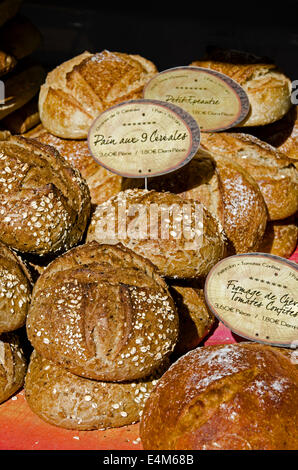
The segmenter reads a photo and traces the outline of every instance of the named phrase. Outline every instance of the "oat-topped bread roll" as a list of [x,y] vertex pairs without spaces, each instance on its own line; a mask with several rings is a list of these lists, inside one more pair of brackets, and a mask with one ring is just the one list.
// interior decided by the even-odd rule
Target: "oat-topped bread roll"
[[240,344],[220,345],[198,348],[186,354],[168,369],[155,387],[146,403],[141,420],[140,434],[145,450],[296,450],[298,443],[297,429],[298,409],[298,371],[288,358],[275,348],[255,343],[238,343]]
[[25,265],[17,255],[5,245],[0,242],[0,333],[16,330],[25,324],[27,314],[30,301],[32,288],[31,283],[31,277]]
[[241,124],[241,126],[255,126],[264,125],[276,121],[284,116],[291,107],[291,81],[271,61],[245,52],[232,50],[225,50],[218,48],[208,48],[205,59],[194,61],[189,65],[212,69],[228,76],[240,84],[247,94],[250,104],[250,111],[247,117]]
[[270,220],[284,219],[294,214],[298,209],[298,172],[293,163],[286,155],[268,144],[248,134],[238,133],[204,133],[202,136],[202,143],[207,147],[210,152],[230,158],[238,164],[252,176],[257,183],[262,193],[268,209]]
[[1,403],[9,398],[18,390],[23,386],[27,367],[27,363],[25,357],[20,341],[19,336],[15,333],[4,333],[0,335],[0,403]]
[[41,120],[45,128],[50,132],[60,137],[77,139],[86,138],[91,124],[96,117],[104,110],[122,101],[141,98],[144,85],[158,72],[153,63],[138,55],[132,55],[104,50],[99,53],[93,54],[85,52],[60,65],[48,74],[45,84],[40,88],[39,105]]
[[85,230],[90,213],[90,195],[87,185],[78,171],[70,166],[53,147],[42,144],[33,140],[17,136],[10,136],[0,142],[0,236],[0,240],[9,246],[21,252],[43,255],[68,249],[80,241]]
[[125,246],[148,259],[157,267],[160,274],[170,278],[191,278],[206,275],[214,264],[224,257],[226,249],[225,240],[225,235],[218,220],[212,216],[206,208],[201,204],[191,200],[187,201],[172,193],[134,189],[121,192],[104,203],[97,206],[92,216],[87,235],[87,241],[96,240],[100,243],[116,244],[120,242]]
[[7,21],[11,18],[15,16],[18,12],[23,2],[23,0],[4,0],[0,1],[0,26],[1,26]]
[[[148,188],[160,191],[168,191],[178,194],[185,199],[190,199],[201,202],[212,214],[220,220],[229,242],[229,253],[241,253],[257,250],[264,233],[267,221],[267,210],[264,199],[256,182],[247,172],[231,159],[217,154],[211,154],[202,147],[189,164],[174,173],[148,179]],[[140,180],[125,179],[122,184],[123,188],[140,186]]]
[[100,204],[121,191],[122,177],[107,170],[96,162],[90,153],[88,146],[87,140],[62,139],[49,133],[41,126],[36,135],[32,134],[32,137],[43,143],[54,146],[69,163],[80,171],[87,183],[90,191],[91,201],[94,204]]
[[31,356],[25,383],[25,395],[30,408],[41,418],[51,424],[64,428],[81,430],[104,429],[132,424],[139,421],[145,403],[157,381],[167,367],[163,366],[149,377],[136,381],[119,383],[115,382],[105,382],[86,379],[73,374],[43,357],[34,351]]
[[268,222],[264,236],[264,237],[259,248],[259,252],[271,253],[271,254],[287,258],[289,258],[294,251],[297,245],[298,237],[298,213],[293,216],[279,221]]
[[174,355],[182,355],[198,346],[210,331],[215,321],[215,317],[208,309],[205,302],[204,290],[185,285],[174,284],[170,283],[170,292],[176,305],[179,317],[179,334],[177,343],[174,350]]
[[52,262],[39,277],[34,287],[27,323],[28,338],[35,349],[46,358],[62,366],[75,374],[91,379],[107,381],[121,381],[132,380],[144,377],[152,373],[172,351],[176,343],[178,331],[178,318],[174,303],[163,280],[159,277],[154,266],[147,260],[120,245],[116,246],[100,245],[96,241],[72,249]]

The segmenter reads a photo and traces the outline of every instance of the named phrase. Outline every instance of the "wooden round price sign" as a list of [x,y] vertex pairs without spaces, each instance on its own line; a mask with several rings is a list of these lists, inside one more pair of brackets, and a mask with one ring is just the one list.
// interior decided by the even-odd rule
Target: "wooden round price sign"
[[274,345],[294,348],[298,347],[298,264],[273,255],[258,253],[250,253],[228,257],[216,264],[210,272],[205,282],[205,297],[208,307],[218,318],[223,323],[235,333],[245,338],[260,342]]
[[157,99],[180,106],[194,117],[200,126],[201,131],[206,132],[222,131],[240,124],[248,114],[250,107],[248,98],[244,90],[239,84],[229,77],[223,74],[213,70],[200,67],[189,66],[187,67],[177,67],[166,70],[154,76],[148,83],[144,89],[144,97],[148,99]]
[[99,115],[92,124],[88,137],[88,143],[90,151],[96,161],[110,171],[126,177],[143,178],[156,176],[174,171],[186,164],[192,159],[198,149],[200,141],[200,131],[196,121],[191,115],[178,106],[155,100],[145,100],[132,100],[124,102],[110,108]]

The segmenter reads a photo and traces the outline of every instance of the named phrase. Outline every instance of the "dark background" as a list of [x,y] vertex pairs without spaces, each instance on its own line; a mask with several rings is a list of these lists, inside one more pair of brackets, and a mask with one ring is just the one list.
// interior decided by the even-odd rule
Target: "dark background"
[[271,57],[293,80],[298,79],[298,1],[279,0],[279,2],[245,1],[216,3],[211,0],[193,3],[182,0],[170,3],[158,2],[121,2],[120,5],[110,0],[91,2],[87,0],[73,1],[25,1],[21,10],[41,31],[43,38],[43,45],[35,54],[36,58],[49,69],[85,50],[92,52],[106,50],[140,54],[154,62],[160,71],[174,66],[187,65],[192,61],[201,58],[208,44],[243,50],[257,54]]

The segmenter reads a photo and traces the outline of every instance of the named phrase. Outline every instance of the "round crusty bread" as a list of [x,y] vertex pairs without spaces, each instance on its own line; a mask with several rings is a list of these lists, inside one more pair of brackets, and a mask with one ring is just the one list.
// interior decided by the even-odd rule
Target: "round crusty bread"
[[26,267],[20,258],[15,253],[2,243],[0,241],[0,334],[4,332],[13,331],[24,326],[30,302],[32,286],[31,285],[31,277]]
[[209,51],[205,60],[194,61],[189,65],[212,69],[230,77],[238,83],[245,91],[248,97],[250,105],[250,111],[245,119],[241,122],[241,126],[256,126],[265,125],[277,121],[287,113],[291,106],[291,80],[280,71],[277,66],[271,63],[265,63],[262,59],[241,51],[225,50],[219,49],[220,50]]
[[106,381],[124,381],[142,378],[152,373],[172,351],[177,341],[178,329],[178,317],[174,303],[163,280],[157,275],[155,267],[147,260],[120,245],[116,246],[100,245],[94,241],[75,248],[53,261],[39,277],[34,287],[27,320],[27,335],[33,347],[44,357],[83,377]]
[[83,378],[73,374],[43,357],[34,351],[31,356],[25,381],[25,393],[26,399],[32,411],[45,421],[57,426],[70,429],[82,430],[103,429],[128,425],[139,421],[145,403],[158,379],[170,364],[167,360],[167,367],[163,366],[160,371],[156,371],[152,376],[137,381],[118,383],[97,381]]
[[9,398],[18,390],[23,386],[27,367],[27,363],[25,357],[18,335],[15,333],[4,333],[0,335],[0,403],[1,403]]
[[0,240],[18,251],[42,255],[68,249],[80,241],[85,230],[90,213],[90,196],[88,187],[78,171],[70,166],[53,147],[42,144],[33,140],[17,136],[0,141],[0,206]]
[[146,403],[141,420],[140,434],[144,450],[296,450],[298,443],[297,429],[298,409],[298,370],[287,357],[275,348],[255,343],[238,343],[240,344],[219,345],[198,348],[186,354],[168,369],[151,393]]
[[39,108],[41,120],[45,128],[53,134],[63,138],[80,139],[86,139],[93,120],[104,110],[122,101],[141,98],[144,85],[158,72],[155,65],[150,61],[138,55],[132,55],[104,50],[100,53],[92,54],[87,51],[73,58],[57,67],[47,75],[45,83],[41,86],[39,98]]
[[[157,267],[160,274],[170,278],[191,278],[206,275],[214,264],[225,256],[225,237],[220,224],[203,205],[190,200],[187,202],[178,196],[171,193],[134,189],[121,192],[101,205],[97,206],[92,216],[87,235],[87,241],[95,240],[101,243],[116,244],[120,242],[125,246],[148,259]],[[126,224],[127,229],[122,231]]]
[[241,133],[202,133],[202,143],[209,151],[217,155],[221,155],[232,159],[251,175],[257,183],[261,191],[267,206],[270,219],[273,220],[284,219],[294,214],[298,209],[298,172],[294,165],[293,160],[289,159],[286,155],[275,148],[253,136]]
[[90,153],[87,141],[85,140],[62,139],[47,132],[41,125],[40,128],[32,137],[41,142],[55,147],[59,152],[71,165],[79,170],[82,176],[86,181],[90,190],[91,202],[94,204],[100,204],[121,191],[122,177],[109,171],[97,163]]
[[264,236],[261,244],[259,248],[260,252],[270,253],[274,255],[280,256],[285,258],[289,258],[294,251],[297,245],[298,237],[298,214],[295,215],[286,219],[278,221],[268,222]]
[[[229,243],[229,254],[257,251],[259,244],[263,237],[267,221],[267,209],[262,195],[258,186],[252,177],[236,163],[232,159],[208,152],[202,146],[190,163],[173,173],[148,179],[148,187],[157,191],[169,191],[177,194],[186,199],[190,199],[201,202],[213,216],[217,217],[223,227]],[[122,187],[138,187],[141,183],[139,179],[127,179],[123,181]]]
[[200,289],[175,283],[170,285],[170,292],[176,305],[179,317],[179,334],[177,343],[174,350],[174,355],[180,355],[184,354],[198,346],[210,331],[215,321],[215,317],[208,309],[205,302],[204,291]]

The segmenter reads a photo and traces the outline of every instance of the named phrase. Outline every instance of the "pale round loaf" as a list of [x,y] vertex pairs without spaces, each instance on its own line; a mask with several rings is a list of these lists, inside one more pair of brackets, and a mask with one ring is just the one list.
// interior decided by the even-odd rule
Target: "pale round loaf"
[[26,267],[20,258],[15,253],[2,243],[0,241],[0,334],[4,332],[13,331],[21,327],[25,324],[31,297],[31,292],[32,288],[30,275]]
[[42,356],[62,366],[75,374],[91,379],[107,381],[124,381],[142,378],[152,373],[172,351],[177,341],[178,329],[178,318],[174,303],[170,295],[166,284],[158,275],[154,266],[149,261],[120,245],[116,246],[100,245],[94,241],[87,244],[76,247],[54,260],[42,273],[35,284],[27,320],[27,334],[32,345]]
[[270,145],[251,135],[242,133],[226,133],[202,133],[202,143],[208,150],[214,154],[231,158],[252,176],[257,183],[261,191],[267,206],[270,219],[273,220],[284,219],[296,213],[298,209],[298,170],[294,167],[294,162],[283,153]]
[[270,253],[274,255],[280,256],[285,258],[289,258],[297,247],[298,237],[298,213],[293,216],[279,221],[268,222],[264,236],[261,244],[259,248],[260,252]]
[[[215,263],[225,256],[225,236],[220,223],[209,212],[203,205],[194,201],[186,201],[174,194],[167,192],[160,192],[134,189],[121,192],[101,205],[97,206],[92,216],[87,235],[87,241],[96,240],[100,243],[116,244],[120,242],[126,247],[150,260],[157,267],[160,274],[170,278],[191,278],[206,275]],[[122,232],[121,228],[127,223],[127,230]],[[104,230],[107,223],[108,229]]]
[[51,424],[64,428],[81,430],[104,429],[128,425],[139,421],[145,403],[158,379],[169,365],[167,360],[167,367],[163,366],[151,376],[137,381],[118,383],[97,381],[83,378],[73,374],[43,357],[34,351],[31,356],[25,381],[25,395],[30,408],[41,418]]
[[157,72],[155,65],[150,61],[138,55],[133,55],[105,50],[99,53],[93,54],[85,52],[65,62],[49,73],[44,84],[40,88],[39,102],[40,118],[45,128],[53,134],[63,138],[78,139],[86,139],[93,120],[104,110],[122,101],[142,98],[143,87]]
[[42,144],[31,139],[16,136],[0,141],[0,240],[20,252],[44,255],[68,249],[80,241],[86,228],[90,213],[90,196],[88,187],[78,171],[70,166],[53,147]]
[[141,420],[140,434],[144,450],[296,450],[298,443],[297,430],[298,408],[298,369],[289,359],[276,348],[256,343],[238,343],[240,344],[219,345],[198,348],[186,354],[170,367],[159,381],[147,400]]
[[23,386],[27,367],[27,363],[25,357],[18,335],[15,333],[4,333],[0,335],[0,403],[4,402]]

